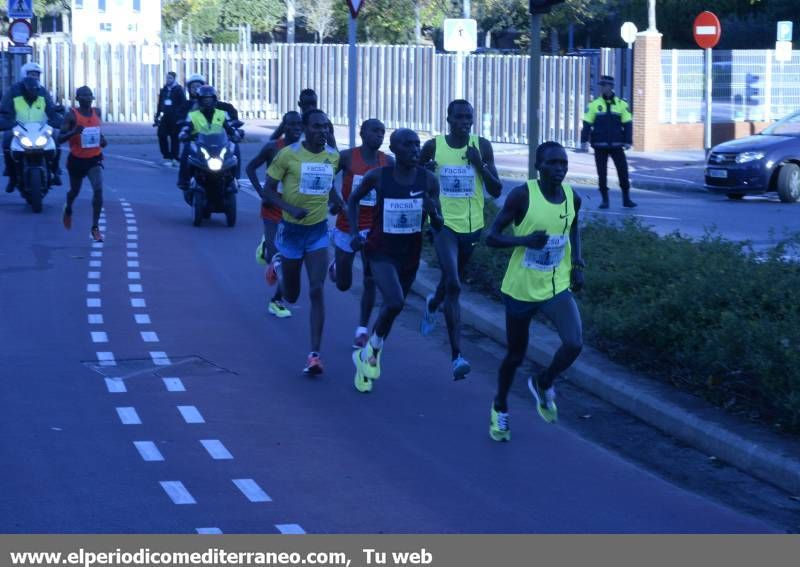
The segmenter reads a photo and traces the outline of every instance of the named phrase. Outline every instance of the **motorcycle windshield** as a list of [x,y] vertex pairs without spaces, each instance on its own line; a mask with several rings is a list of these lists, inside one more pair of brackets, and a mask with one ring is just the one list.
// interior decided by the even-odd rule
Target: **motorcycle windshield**
[[211,154],[218,154],[221,150],[223,148],[227,146],[228,140],[227,134],[223,132],[224,133],[204,134],[199,134],[197,140],[198,145],[206,148]]
[[44,129],[46,125],[46,122],[29,122],[22,125],[24,129],[23,131],[27,136],[36,137],[40,132],[40,130]]

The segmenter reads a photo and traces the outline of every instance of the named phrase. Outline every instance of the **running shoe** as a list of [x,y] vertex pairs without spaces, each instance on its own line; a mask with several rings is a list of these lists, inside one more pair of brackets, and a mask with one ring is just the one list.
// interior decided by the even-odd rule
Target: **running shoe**
[[352,359],[356,369],[354,384],[356,390],[362,393],[369,393],[372,389],[372,380],[364,376],[362,370],[361,349],[352,352]]
[[66,203],[63,208],[62,219],[62,223],[65,229],[70,230],[72,227],[72,211],[68,209]]
[[538,382],[532,375],[528,380],[528,385],[529,389],[536,400],[538,413],[543,420],[548,423],[555,423],[558,418],[558,411],[555,402],[556,393],[553,386],[544,391],[539,387]]
[[261,265],[267,264],[265,253],[265,240],[264,236],[262,236],[255,253],[256,262]]
[[423,318],[420,325],[420,332],[422,336],[429,336],[432,332],[436,325],[436,312],[430,312],[429,306],[434,297],[434,294],[429,294],[426,298],[425,303],[425,307],[423,311]]
[[179,167],[179,161],[174,159],[172,160],[171,161],[171,166],[174,167]]
[[268,305],[268,309],[269,313],[270,313],[278,318],[287,318],[292,316],[292,312],[287,308],[281,300],[271,300]]
[[172,160],[168,159],[164,159],[162,163],[163,166],[171,167],[172,165]]
[[90,234],[91,239],[95,242],[103,242],[103,236],[101,232],[97,226],[93,226],[91,229]]
[[492,439],[499,442],[510,441],[511,439],[511,434],[509,424],[509,413],[497,411],[492,403],[490,415],[490,427],[489,434]]
[[364,349],[358,349],[359,356],[358,359],[361,365],[360,370],[365,377],[371,380],[376,380],[380,378],[381,370],[381,357],[383,349],[382,348],[376,353],[373,347],[369,342]]
[[355,349],[360,349],[365,348],[367,344],[369,339],[368,333],[364,332],[360,332],[355,336],[354,341],[352,347]]
[[460,380],[466,378],[467,374],[471,371],[471,365],[460,353],[457,358],[452,362],[452,366],[453,376],[454,380]]
[[328,271],[328,275],[331,282],[335,284],[336,282],[336,264],[335,260],[329,264]]
[[323,365],[318,353],[314,352],[310,352],[308,356],[306,365],[303,372],[308,375],[318,375],[323,373]]

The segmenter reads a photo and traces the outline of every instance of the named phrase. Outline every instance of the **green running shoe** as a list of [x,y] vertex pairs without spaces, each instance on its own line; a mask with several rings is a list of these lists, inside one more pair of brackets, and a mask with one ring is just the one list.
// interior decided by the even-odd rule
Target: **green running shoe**
[[[369,342],[364,349],[359,349],[356,351],[359,355],[360,367],[362,374],[367,378],[371,380],[376,380],[380,378],[381,370],[381,357],[383,349],[380,349],[377,353]],[[362,360],[362,352],[365,356],[366,360]]]
[[509,426],[509,413],[505,412],[498,412],[492,402],[490,417],[490,428],[489,432],[491,439],[500,442],[511,441],[511,434]]
[[292,312],[284,305],[282,301],[277,300],[269,301],[268,308],[269,313],[270,313],[278,318],[287,318],[292,316]]
[[536,400],[537,408],[537,412],[544,421],[548,423],[555,423],[558,418],[558,411],[555,402],[555,390],[553,386],[544,391],[540,388],[536,379],[532,375],[528,380],[528,385],[529,389]]
[[369,393],[372,389],[372,381],[368,378],[365,377],[361,369],[362,367],[362,362],[360,358],[360,349],[353,351],[352,358],[354,364],[356,368],[354,383],[356,390],[362,393]]
[[261,240],[256,249],[255,253],[256,263],[263,265],[267,264],[267,260],[265,256],[265,239],[262,234]]

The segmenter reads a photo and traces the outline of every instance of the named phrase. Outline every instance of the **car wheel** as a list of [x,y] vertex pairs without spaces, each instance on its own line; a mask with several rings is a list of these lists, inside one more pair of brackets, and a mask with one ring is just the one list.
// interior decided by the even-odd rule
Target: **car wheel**
[[781,201],[787,203],[796,202],[800,197],[800,166],[793,163],[789,163],[782,165],[779,171],[777,181],[777,192]]
[[726,195],[728,199],[733,200],[742,200],[745,194],[741,193],[727,193]]

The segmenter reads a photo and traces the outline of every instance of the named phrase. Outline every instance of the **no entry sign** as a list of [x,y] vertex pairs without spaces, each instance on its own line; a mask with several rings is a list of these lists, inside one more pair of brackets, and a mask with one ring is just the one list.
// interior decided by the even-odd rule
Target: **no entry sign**
[[721,25],[719,20],[715,14],[708,11],[704,11],[696,17],[693,26],[693,35],[698,46],[704,49],[711,49],[717,45],[721,36]]

